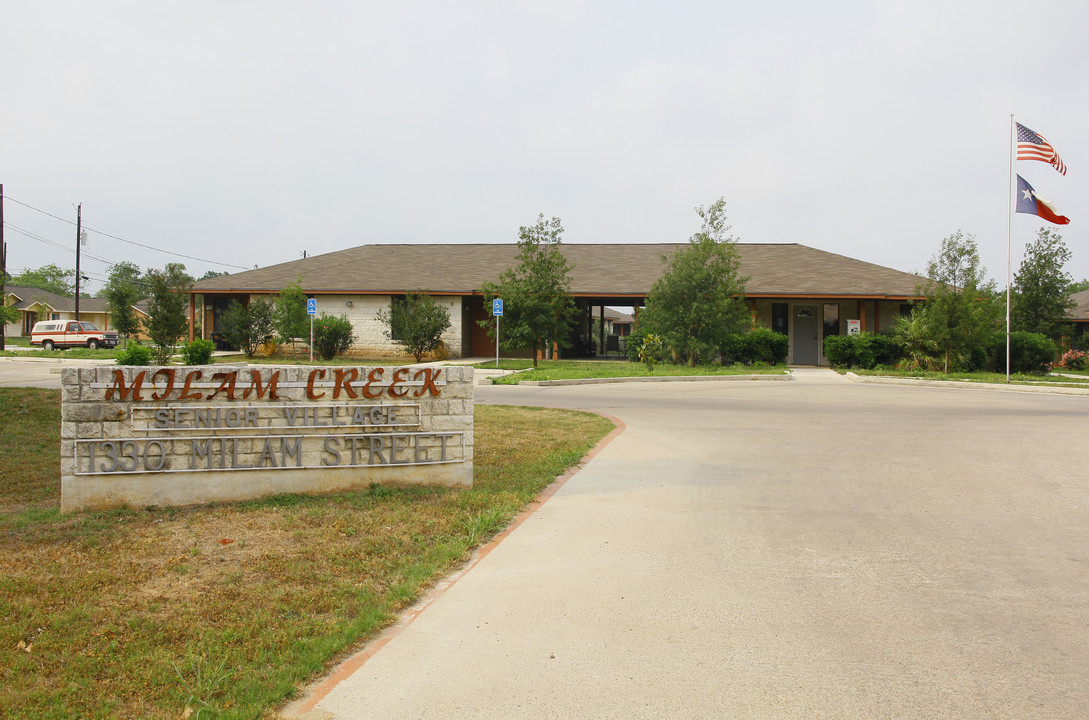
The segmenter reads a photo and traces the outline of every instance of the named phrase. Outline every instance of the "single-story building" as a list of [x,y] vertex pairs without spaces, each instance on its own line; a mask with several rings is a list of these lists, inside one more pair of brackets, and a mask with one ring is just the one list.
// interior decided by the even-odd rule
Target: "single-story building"
[[[315,298],[318,312],[349,317],[356,337],[352,352],[372,357],[403,355],[400,348],[385,337],[377,313],[408,292],[424,289],[449,308],[452,326],[443,337],[449,357],[494,357],[495,344],[478,322],[492,320],[479,289],[485,281],[496,282],[503,271],[517,263],[517,244],[371,244],[200,281],[194,284],[190,297],[191,327],[200,327],[206,338],[216,331],[216,318],[232,300],[247,302],[251,296],[270,296],[297,281],[309,297]],[[847,320],[859,320],[864,331],[875,332],[890,328],[909,308],[925,278],[799,244],[738,244],[741,274],[747,277],[745,297],[755,320],[790,337],[789,363],[805,365],[828,364],[823,353],[823,338],[847,333]],[[583,317],[571,345],[583,353],[605,354],[604,318],[591,309],[608,306],[636,308],[635,322],[652,286],[664,269],[663,257],[688,244],[617,244],[563,244],[559,247],[568,260],[571,291]],[[197,293],[204,296],[203,308],[193,307]],[[595,343],[592,323],[600,324]]]
[[1075,338],[1080,338],[1089,331],[1089,290],[1087,290],[1071,295],[1071,300],[1075,303],[1074,307],[1067,311],[1067,319],[1073,324],[1074,330],[1073,334]]
[[[61,295],[34,287],[4,285],[4,305],[17,307],[21,312],[20,319],[5,326],[5,337],[29,337],[35,322],[47,320],[76,320],[75,298]],[[100,329],[109,330],[109,318],[105,300],[100,298],[81,298],[79,302],[79,320],[93,323]]]

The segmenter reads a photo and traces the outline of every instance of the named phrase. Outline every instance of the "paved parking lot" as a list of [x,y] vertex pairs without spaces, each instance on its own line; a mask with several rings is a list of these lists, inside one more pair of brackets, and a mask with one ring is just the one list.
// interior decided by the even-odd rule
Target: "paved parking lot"
[[856,384],[823,370],[810,370],[788,383],[692,383],[554,388],[480,387],[477,401],[596,409],[621,419],[627,428],[542,507],[364,664],[316,689],[290,712],[312,719],[419,718],[1084,718],[1089,698],[1089,491],[1083,451],[1089,424],[1089,397]]

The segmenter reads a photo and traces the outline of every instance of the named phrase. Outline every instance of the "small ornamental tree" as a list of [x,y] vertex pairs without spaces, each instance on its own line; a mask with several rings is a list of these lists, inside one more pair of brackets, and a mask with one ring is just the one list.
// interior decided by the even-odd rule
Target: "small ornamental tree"
[[652,286],[641,321],[648,331],[660,335],[664,344],[673,350],[674,354],[685,359],[690,367],[699,359],[712,357],[728,334],[741,332],[751,326],[751,319],[744,303],[744,286],[747,279],[738,275],[740,261],[735,238],[727,234],[729,227],[726,223],[725,200],[721,198],[707,208],[697,206],[696,211],[702,220],[701,230],[690,238],[689,246],[662,258],[668,264],[662,275]]
[[379,320],[386,325],[384,332],[387,337],[413,355],[417,363],[422,361],[424,355],[442,346],[442,335],[452,325],[447,307],[439,303],[425,290],[408,294],[404,299],[394,297],[389,312],[379,310],[378,315]]
[[123,260],[110,268],[108,281],[102,293],[107,302],[107,308],[112,326],[128,343],[128,339],[139,332],[141,323],[134,306],[142,297],[140,284],[141,272],[136,264]]
[[911,319],[902,321],[898,329],[913,362],[923,364],[915,354],[924,347],[932,348],[943,371],[971,366],[973,350],[986,347],[996,327],[999,307],[989,299],[994,293],[994,284],[985,280],[985,270],[981,264],[974,236],[958,231],[943,240],[939,252],[927,264],[928,284],[917,289],[926,298],[922,306],[914,311]]
[[[309,337],[309,316],[307,312],[307,297],[301,288],[301,278],[294,283],[290,284],[281,290],[276,301],[273,320],[276,333],[281,342],[291,342],[294,338]],[[295,348],[292,342],[293,361],[295,358]]]
[[168,263],[163,270],[149,270],[146,275],[150,297],[147,325],[148,334],[156,346],[155,357],[157,364],[164,365],[168,363],[179,340],[188,332],[188,324],[185,312],[186,304],[186,294],[193,280],[185,271],[184,265],[177,263]]
[[[500,346],[507,349],[528,349],[533,351],[533,364],[537,366],[537,355],[553,345],[566,346],[577,312],[570,290],[569,266],[560,249],[563,228],[559,217],[547,221],[541,213],[535,225],[520,227],[518,264],[501,273],[498,283],[485,282],[482,286],[486,311],[490,315],[493,298],[504,299],[504,314],[500,339]],[[478,322],[495,339],[494,321],[484,320]]]
[[236,300],[231,302],[227,309],[220,317],[219,324],[225,340],[245,353],[247,357],[253,357],[260,346],[272,338],[274,334],[273,319],[273,305],[267,300],[259,297],[251,299],[248,306]]

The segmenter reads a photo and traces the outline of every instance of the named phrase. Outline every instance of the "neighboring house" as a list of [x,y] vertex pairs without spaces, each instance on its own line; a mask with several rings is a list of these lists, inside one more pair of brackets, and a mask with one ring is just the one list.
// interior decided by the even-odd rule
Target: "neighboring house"
[[[626,345],[626,337],[631,333],[634,323],[634,316],[610,307],[594,306],[591,310],[593,337],[598,344],[598,348],[594,348],[595,354],[602,354],[606,356],[624,354]],[[600,351],[601,337],[604,337],[604,352]]]
[[634,321],[634,316],[620,311],[611,307],[604,307],[596,306],[592,308],[592,318],[595,323],[600,323],[603,317],[604,335],[610,335],[625,336],[630,335]]
[[1071,300],[1075,303],[1075,307],[1069,310],[1067,314],[1067,319],[1072,322],[1074,329],[1074,338],[1080,338],[1089,332],[1089,290],[1087,290],[1071,295]]
[[[43,320],[75,320],[75,298],[58,295],[49,291],[31,287],[4,285],[4,300],[7,305],[13,305],[22,311],[22,316],[18,321],[5,326],[5,337],[28,337],[35,322]],[[111,330],[106,300],[102,298],[84,298],[80,297],[80,320],[92,322],[101,330]],[[142,320],[147,317],[146,301],[142,301],[133,307]]]
[[[269,296],[300,279],[304,292],[316,299],[318,312],[348,316],[357,339],[351,351],[371,357],[402,355],[401,349],[386,339],[376,313],[389,307],[393,297],[424,289],[449,308],[452,324],[444,337],[449,356],[495,357],[495,345],[480,322],[490,325],[490,307],[485,308],[479,288],[484,281],[497,281],[503,271],[517,263],[517,244],[391,244],[367,245],[196,282],[190,293],[191,304],[197,294],[204,294],[203,318],[195,318],[205,337],[216,331],[216,317],[235,299],[247,302],[251,296]],[[846,334],[847,320],[860,320],[862,329],[871,333],[890,328],[907,312],[925,278],[798,244],[738,244],[741,276],[748,276],[745,297],[755,320],[790,337],[789,363],[807,365],[827,364],[823,351],[825,336]],[[606,333],[591,344],[594,307],[635,307],[633,323],[638,324],[638,310],[665,267],[661,257],[689,245],[683,244],[564,244],[560,246],[570,265],[570,288],[582,315],[570,346],[605,355]]]
[[[21,311],[22,315],[19,321],[5,326],[5,337],[28,337],[35,322],[43,320],[75,320],[75,298],[58,295],[52,292],[32,287],[4,285],[4,301],[6,305],[14,306]],[[79,300],[80,309],[79,320],[93,322],[99,329],[105,330],[110,329],[106,301],[100,298],[81,298]]]

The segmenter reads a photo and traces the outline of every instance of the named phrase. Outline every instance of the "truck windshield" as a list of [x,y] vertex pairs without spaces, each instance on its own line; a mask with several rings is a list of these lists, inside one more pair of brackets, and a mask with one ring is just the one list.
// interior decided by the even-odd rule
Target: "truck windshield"
[[90,332],[91,331],[97,331],[99,330],[94,323],[88,322],[82,322],[81,324],[84,331]]

